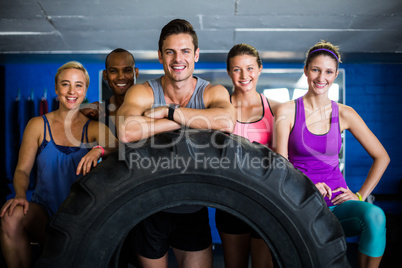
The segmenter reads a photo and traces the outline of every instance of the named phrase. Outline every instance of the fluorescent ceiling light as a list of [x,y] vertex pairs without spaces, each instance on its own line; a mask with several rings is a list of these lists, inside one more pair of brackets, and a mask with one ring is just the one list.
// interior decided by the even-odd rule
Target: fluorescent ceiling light
[[57,33],[54,31],[51,32],[0,32],[0,36],[15,36],[22,35],[52,35]]
[[296,83],[296,88],[305,89],[309,88],[308,87],[307,77],[304,74],[304,72]]
[[289,90],[286,88],[276,88],[274,89],[265,89],[263,92],[264,96],[265,96],[270,99],[283,103],[287,101],[289,101]]
[[328,97],[332,100],[338,102],[339,100],[339,84],[335,83],[334,82],[329,90],[328,95]]
[[307,89],[301,89],[298,88],[294,89],[292,100],[294,100],[305,95],[307,93]]
[[291,58],[300,58],[300,59],[304,57],[305,53],[288,51],[263,51],[259,53],[262,58],[278,59]]
[[235,31],[240,32],[366,32],[381,31],[381,29],[332,29],[312,28],[235,28]]

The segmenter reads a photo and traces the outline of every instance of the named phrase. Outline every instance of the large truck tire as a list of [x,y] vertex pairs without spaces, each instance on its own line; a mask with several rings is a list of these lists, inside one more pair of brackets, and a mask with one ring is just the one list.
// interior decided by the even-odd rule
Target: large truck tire
[[346,244],[343,231],[338,220],[329,210],[319,192],[306,176],[294,168],[287,160],[266,147],[235,135],[230,135],[217,131],[182,130],[158,134],[151,138],[135,143],[126,145],[103,161],[87,175],[82,177],[73,184],[70,194],[50,222],[42,255],[37,263],[37,267],[61,268],[66,267],[117,267],[122,246],[129,231],[140,221],[153,214],[165,209],[183,205],[199,205],[213,207],[230,213],[247,223],[258,232],[269,246],[280,267],[349,267],[346,255]]

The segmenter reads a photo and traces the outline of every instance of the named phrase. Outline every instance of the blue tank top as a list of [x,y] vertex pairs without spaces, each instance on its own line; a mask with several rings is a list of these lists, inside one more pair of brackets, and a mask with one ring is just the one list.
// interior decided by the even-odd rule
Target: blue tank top
[[[197,80],[197,84],[188,104],[187,103],[186,108],[199,109],[205,109],[204,98],[203,100],[204,91],[209,82],[198,77],[194,76]],[[153,91],[154,97],[154,102],[152,108],[163,106],[167,105],[164,94],[161,82],[161,76],[159,78],[147,81],[151,87]],[[164,210],[164,212],[173,213],[192,213],[200,210],[203,206],[187,205],[171,208]]]
[[[46,208],[50,216],[54,215],[61,204],[65,200],[69,194],[71,185],[80,175],[76,175],[77,167],[82,157],[88,153],[89,149],[83,143],[85,136],[87,144],[88,142],[87,130],[90,120],[87,121],[82,130],[81,145],[77,147],[61,146],[56,144],[53,139],[49,123],[45,115],[43,115],[44,125],[44,138],[38,150],[36,159],[37,171],[37,182],[35,190],[32,196],[31,202],[38,203]],[[46,141],[46,131],[47,127],[49,131],[50,141]]]
[[[319,182],[324,182],[333,190],[339,187],[347,188],[346,182],[339,168],[339,154],[342,144],[339,122],[339,112],[337,102],[331,101],[332,110],[330,128],[328,133],[321,135],[317,135],[310,132],[307,127],[306,122],[303,96],[296,100],[296,112],[294,126],[289,136],[288,151],[289,160],[295,167],[301,171],[315,184]],[[333,206],[332,202],[325,196],[325,200],[328,206]],[[332,193],[333,198],[342,192]]]

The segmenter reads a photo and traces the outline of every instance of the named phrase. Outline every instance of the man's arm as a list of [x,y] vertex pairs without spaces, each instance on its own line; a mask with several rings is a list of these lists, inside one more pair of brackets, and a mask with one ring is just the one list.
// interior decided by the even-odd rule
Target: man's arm
[[127,92],[123,103],[117,113],[117,129],[119,140],[124,143],[135,142],[149,137],[159,133],[179,129],[181,125],[165,118],[152,118],[144,115],[144,112],[148,110],[152,107],[154,99],[153,93],[151,87],[146,83],[144,84],[138,84],[131,87]]
[[[196,129],[210,129],[219,130],[230,133],[233,132],[236,118],[236,114],[235,109],[230,102],[230,97],[228,92],[222,85],[213,86],[209,85],[204,92],[204,102],[206,109],[196,109],[181,107],[176,109],[173,115],[173,120],[180,125],[184,125]],[[147,110],[144,113],[145,116],[156,119],[164,118],[168,118],[168,106],[163,106]]]
[[179,108],[177,112],[174,115],[174,121],[180,124],[189,126],[189,127],[197,129],[209,129],[218,130],[231,133],[233,132],[236,121],[236,112],[234,107],[230,102],[230,95],[224,86],[218,85],[213,86],[211,85],[204,90],[204,102],[206,109],[198,110],[200,109]]
[[97,101],[92,103],[87,103],[81,104],[80,108],[80,112],[89,118],[93,120],[98,121],[106,116],[106,113],[103,105]]

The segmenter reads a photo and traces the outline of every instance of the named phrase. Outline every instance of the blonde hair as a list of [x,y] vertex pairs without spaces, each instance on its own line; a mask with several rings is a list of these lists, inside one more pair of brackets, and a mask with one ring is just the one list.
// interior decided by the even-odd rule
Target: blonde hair
[[86,82],[86,89],[88,89],[90,81],[90,79],[89,75],[87,71],[81,63],[76,61],[71,61],[64,64],[60,67],[59,67],[55,76],[55,82],[57,85],[58,78],[61,72],[68,69],[74,69],[81,70],[84,74]]
[[305,66],[308,67],[309,63],[316,57],[320,55],[326,55],[331,57],[336,61],[337,65],[337,70],[340,62],[341,64],[341,56],[339,52],[339,47],[334,45],[331,43],[327,41],[321,40],[321,41],[317,43],[309,49],[306,55]]

